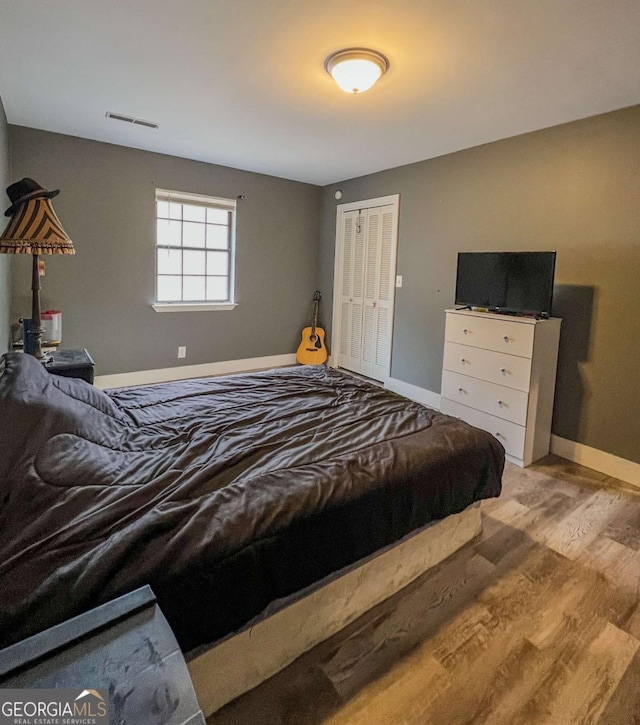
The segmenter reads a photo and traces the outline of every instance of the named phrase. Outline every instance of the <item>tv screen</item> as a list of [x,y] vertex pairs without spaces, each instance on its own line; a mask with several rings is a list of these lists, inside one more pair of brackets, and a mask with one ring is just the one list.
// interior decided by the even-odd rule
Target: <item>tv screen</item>
[[492,311],[549,316],[551,312],[556,252],[464,252],[458,254],[458,259],[455,304],[466,306],[487,308]]

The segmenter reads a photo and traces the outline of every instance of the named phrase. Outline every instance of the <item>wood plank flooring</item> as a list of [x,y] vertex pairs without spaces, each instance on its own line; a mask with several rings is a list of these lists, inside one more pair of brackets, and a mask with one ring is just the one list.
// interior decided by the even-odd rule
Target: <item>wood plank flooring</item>
[[484,533],[457,553],[250,692],[231,703],[207,720],[210,725],[569,725],[640,725],[640,489],[551,456],[524,471],[507,463],[502,497],[483,503]]

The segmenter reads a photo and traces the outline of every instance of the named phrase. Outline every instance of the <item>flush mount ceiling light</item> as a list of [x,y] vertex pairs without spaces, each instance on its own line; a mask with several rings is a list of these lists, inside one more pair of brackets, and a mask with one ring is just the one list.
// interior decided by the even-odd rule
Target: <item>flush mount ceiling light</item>
[[370,89],[389,68],[389,61],[385,56],[376,51],[363,48],[349,48],[334,53],[327,58],[324,65],[326,70],[334,79],[340,88],[349,93],[358,94]]

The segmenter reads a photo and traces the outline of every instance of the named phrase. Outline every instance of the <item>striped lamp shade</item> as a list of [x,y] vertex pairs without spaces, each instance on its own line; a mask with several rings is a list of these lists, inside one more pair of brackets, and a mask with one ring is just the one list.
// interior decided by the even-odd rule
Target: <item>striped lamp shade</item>
[[21,204],[10,219],[6,228],[0,238],[0,253],[11,254],[30,254],[34,255],[49,254],[75,254],[73,243],[64,230],[54,210],[50,198],[32,198]]

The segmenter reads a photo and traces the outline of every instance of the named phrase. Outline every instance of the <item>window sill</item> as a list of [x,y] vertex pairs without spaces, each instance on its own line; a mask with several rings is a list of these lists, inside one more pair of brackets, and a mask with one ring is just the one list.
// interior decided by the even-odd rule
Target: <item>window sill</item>
[[190,312],[213,311],[227,311],[235,309],[238,303],[193,303],[189,304],[177,303],[156,303],[151,305],[156,312]]

